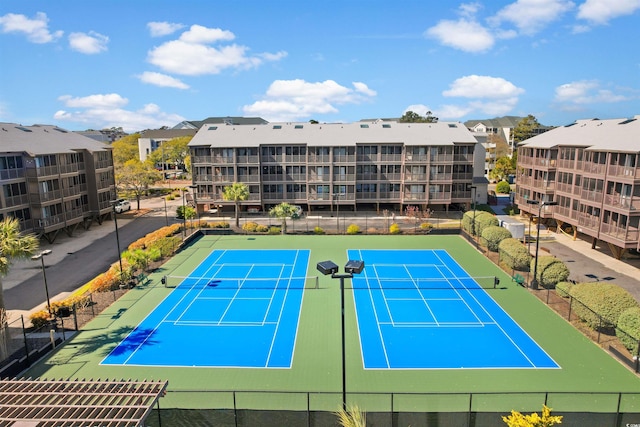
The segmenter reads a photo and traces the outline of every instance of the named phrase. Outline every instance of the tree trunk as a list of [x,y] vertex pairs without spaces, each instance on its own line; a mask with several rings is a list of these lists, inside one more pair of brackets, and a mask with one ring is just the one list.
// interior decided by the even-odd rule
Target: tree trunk
[[4,361],[8,356],[8,345],[9,335],[8,324],[8,320],[3,297],[3,291],[2,282],[0,278],[0,361]]
[[235,205],[235,217],[236,227],[239,227],[239,207],[240,207],[238,202],[236,202]]

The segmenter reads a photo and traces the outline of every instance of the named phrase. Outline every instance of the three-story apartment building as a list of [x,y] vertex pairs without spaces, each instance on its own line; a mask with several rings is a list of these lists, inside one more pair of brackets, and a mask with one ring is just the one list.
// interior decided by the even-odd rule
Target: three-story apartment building
[[[518,169],[516,202],[521,210],[537,216],[540,209],[542,218],[553,218],[563,230],[568,224],[575,234],[582,233],[590,237],[594,248],[599,240],[607,243],[615,257],[619,258],[629,249],[640,250],[640,115],[630,119],[580,120],[567,126],[557,128],[525,141],[518,147]],[[540,202],[553,201],[558,205],[543,207],[527,203],[527,199]]]
[[105,144],[55,126],[45,125],[23,126],[11,123],[0,123],[0,218],[13,217],[20,219],[22,231],[35,233],[52,241],[61,229],[70,234],[80,224],[88,225],[92,220],[100,220],[111,213],[111,201],[115,194],[114,169],[111,148]]
[[[389,207],[402,210],[407,206],[446,210],[453,204],[469,206],[474,175],[474,153],[478,143],[464,124],[453,122],[426,123],[360,122],[347,124],[274,123],[260,125],[203,125],[189,144],[191,154],[193,181],[197,188],[197,201],[199,209],[234,204],[223,199],[224,188],[235,182],[245,183],[249,187],[250,199],[242,203],[243,209],[267,209],[282,202],[305,206],[308,211],[327,209],[353,210],[377,210]],[[480,156],[479,176],[482,176],[483,152]]]

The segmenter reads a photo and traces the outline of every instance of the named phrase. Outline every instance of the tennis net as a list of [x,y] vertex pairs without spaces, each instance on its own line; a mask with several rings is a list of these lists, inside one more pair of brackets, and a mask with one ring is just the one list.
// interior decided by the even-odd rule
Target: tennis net
[[318,289],[318,276],[302,277],[266,278],[217,278],[205,277],[183,276],[167,275],[162,278],[162,282],[166,288],[189,288],[187,289],[199,288],[244,289]]
[[375,277],[363,277],[353,276],[352,284],[344,287],[351,289],[381,289],[385,290],[392,289],[409,289],[432,290],[452,289],[471,290],[478,290],[497,289],[501,281],[495,276],[465,277],[441,278],[397,278]]

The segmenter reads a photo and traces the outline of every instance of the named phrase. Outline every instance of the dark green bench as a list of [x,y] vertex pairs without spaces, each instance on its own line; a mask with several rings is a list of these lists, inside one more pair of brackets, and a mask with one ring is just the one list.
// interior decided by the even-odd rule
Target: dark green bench
[[143,273],[141,273],[135,277],[135,280],[138,285],[142,285],[146,283],[149,279],[148,280],[148,276]]
[[523,286],[525,279],[521,274],[517,273],[512,276],[512,280],[516,282],[518,285]]

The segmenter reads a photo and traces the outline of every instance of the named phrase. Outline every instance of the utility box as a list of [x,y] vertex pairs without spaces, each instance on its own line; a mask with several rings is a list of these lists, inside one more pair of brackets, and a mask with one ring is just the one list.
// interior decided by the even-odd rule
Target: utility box
[[507,229],[512,233],[512,237],[520,240],[524,238],[525,232],[525,224],[507,215],[498,215],[497,218],[500,226]]

